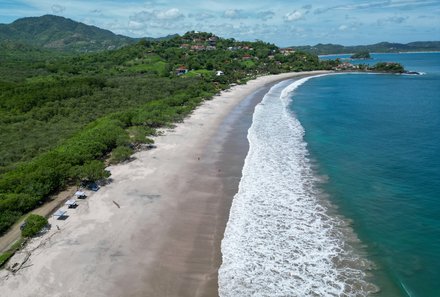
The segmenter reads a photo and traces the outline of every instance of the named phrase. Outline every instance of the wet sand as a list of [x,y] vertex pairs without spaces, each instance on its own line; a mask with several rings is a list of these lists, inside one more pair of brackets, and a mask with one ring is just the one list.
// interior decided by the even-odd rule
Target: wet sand
[[27,253],[31,256],[15,275],[4,271],[0,272],[0,290],[2,296],[160,296],[218,296],[217,271],[221,261],[220,245],[226,224],[232,199],[237,190],[243,164],[248,148],[246,136],[252,117],[253,109],[271,85],[278,81],[310,73],[293,73],[262,77],[226,91],[203,104],[185,121],[156,139],[157,149],[137,153],[133,162],[110,167],[113,182],[83,201],[79,201],[78,209],[68,210],[69,217],[63,221],[51,219],[52,229],[46,234],[31,241],[29,245],[14,258],[16,262]]

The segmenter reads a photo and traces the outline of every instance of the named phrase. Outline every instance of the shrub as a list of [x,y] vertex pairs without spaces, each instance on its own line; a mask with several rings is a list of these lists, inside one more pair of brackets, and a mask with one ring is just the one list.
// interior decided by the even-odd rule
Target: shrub
[[86,163],[81,166],[76,166],[71,169],[70,174],[78,181],[84,181],[95,182],[102,179],[108,178],[110,175],[109,171],[105,170],[105,165],[103,161],[97,160],[93,160]]
[[2,267],[4,263],[12,257],[13,253],[13,252],[8,251],[6,252],[5,252],[1,254],[0,255],[0,267]]
[[22,236],[25,237],[30,237],[36,235],[44,227],[48,224],[48,220],[46,218],[39,215],[34,214],[30,214],[25,221],[25,225],[22,229]]
[[0,235],[4,234],[20,217],[21,216],[21,212],[15,211],[6,210],[2,210],[1,212],[0,210]]
[[399,63],[389,62],[379,62],[373,66],[373,70],[379,71],[382,72],[401,73],[403,73],[405,70],[403,66]]
[[0,216],[6,211],[16,211],[20,212],[20,211],[24,212],[32,210],[36,206],[38,202],[36,198],[30,195],[21,193],[22,194],[10,193],[0,193]]
[[147,132],[146,128],[145,128],[141,126],[133,126],[128,129],[131,139],[131,141],[135,144],[145,143]]
[[128,159],[129,159],[133,152],[134,151],[130,148],[125,146],[119,146],[112,151],[112,154],[110,159],[110,163],[112,164],[116,164],[124,161]]

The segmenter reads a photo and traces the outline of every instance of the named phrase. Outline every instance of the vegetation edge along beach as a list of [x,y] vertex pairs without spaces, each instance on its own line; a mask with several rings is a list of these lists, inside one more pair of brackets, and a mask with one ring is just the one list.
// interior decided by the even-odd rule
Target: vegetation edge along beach
[[[211,100],[206,101],[181,123],[155,138],[157,149],[139,151],[134,156],[133,161],[109,167],[113,181],[86,199],[78,199],[79,208],[67,211],[70,218],[65,220],[49,219],[53,227],[43,235],[33,239],[8,263],[7,267],[23,262],[21,256],[31,252],[31,256],[22,269],[13,275],[8,271],[0,271],[0,286],[6,295],[29,294],[38,286],[41,294],[50,295],[59,289],[49,280],[41,287],[39,279],[55,273],[55,282],[64,283],[63,290],[72,290],[79,295],[92,293],[96,296],[128,296],[140,290],[149,296],[159,296],[164,285],[168,293],[178,296],[194,296],[195,289],[202,296],[215,295],[217,290],[216,269],[221,259],[220,244],[229,209],[229,203],[238,185],[242,162],[247,151],[246,142],[246,128],[229,144],[222,143],[227,134],[252,116],[252,104],[257,104],[261,99],[262,91],[277,81],[307,74],[300,72],[265,76],[234,87]],[[244,143],[238,155],[234,148],[237,142]],[[9,288],[18,282],[19,288],[12,292]],[[234,123],[231,118],[236,118],[240,123]],[[42,243],[41,248],[33,250]]]

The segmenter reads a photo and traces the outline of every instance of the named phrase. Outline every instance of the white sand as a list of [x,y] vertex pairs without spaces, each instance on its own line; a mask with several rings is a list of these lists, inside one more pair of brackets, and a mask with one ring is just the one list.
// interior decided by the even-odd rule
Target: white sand
[[310,73],[291,73],[263,77],[232,88],[197,108],[192,115],[174,129],[156,138],[157,149],[136,153],[132,162],[110,167],[112,182],[84,200],[80,200],[78,208],[68,210],[69,217],[63,221],[50,218],[51,230],[39,238],[32,240],[23,251],[15,255],[12,262],[30,253],[30,257],[15,275],[4,270],[0,272],[0,293],[1,297],[30,296],[34,297],[67,296],[217,296],[216,280],[219,255],[219,245],[226,221],[225,215],[216,211],[225,205],[219,199],[223,190],[212,161],[206,158],[208,144],[226,115],[242,100],[265,85],[276,81]]

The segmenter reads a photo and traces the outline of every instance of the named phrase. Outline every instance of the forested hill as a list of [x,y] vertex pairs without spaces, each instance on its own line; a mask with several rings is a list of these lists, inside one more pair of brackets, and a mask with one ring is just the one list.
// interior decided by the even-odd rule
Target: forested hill
[[125,45],[132,44],[138,41],[132,38],[115,34],[110,31],[91,26],[62,17],[53,15],[45,15],[40,17],[29,17],[19,19],[10,24],[0,24],[0,39],[1,43],[7,42],[10,43],[21,43],[44,48],[68,51],[86,52],[91,51],[98,51],[119,48]]
[[295,49],[319,55],[332,54],[343,54],[364,52],[383,53],[409,52],[432,51],[440,51],[440,41],[420,41],[418,42],[413,42],[405,44],[397,43],[382,42],[380,43],[369,45],[346,46],[335,44],[319,44],[312,46],[309,45],[305,46],[291,46]]

